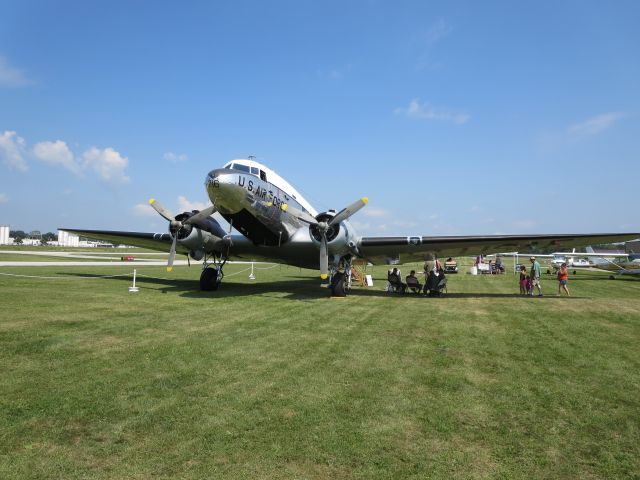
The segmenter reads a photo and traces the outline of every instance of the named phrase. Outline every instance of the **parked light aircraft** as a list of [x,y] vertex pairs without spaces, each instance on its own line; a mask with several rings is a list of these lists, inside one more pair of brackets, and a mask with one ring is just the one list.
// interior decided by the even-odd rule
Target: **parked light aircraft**
[[617,275],[640,275],[640,259],[636,254],[622,256],[627,259],[623,261],[616,260],[606,257],[602,257],[602,254],[594,252],[593,248],[587,247],[586,249],[589,260],[593,265],[593,267],[611,272]]
[[552,254],[553,258],[551,262],[552,266],[556,269],[560,267],[565,262],[569,268],[586,268],[595,266],[595,264],[601,260],[608,262],[614,259],[620,259],[629,257],[623,253],[593,253],[593,249],[587,246],[587,250],[591,249],[591,253],[587,253],[575,252],[575,248],[572,252],[556,252]]
[[[205,177],[205,187],[212,205],[200,211],[184,212],[174,215],[152,198],[149,203],[169,224],[169,233],[151,233],[60,228],[66,231],[90,238],[164,251],[169,250],[168,271],[172,269],[176,253],[186,254],[197,260],[203,260],[200,286],[201,290],[216,290],[222,279],[224,265],[228,259],[238,259],[276,262],[306,268],[318,268],[323,279],[341,267],[350,275],[352,261],[359,257],[375,264],[383,263],[387,264],[463,255],[485,254],[498,251],[537,250],[556,248],[560,246],[575,247],[593,244],[619,242],[640,237],[640,233],[462,236],[388,236],[384,237],[360,236],[348,219],[368,203],[366,196],[339,211],[318,212],[288,182],[266,166],[251,159],[231,160],[221,168],[210,171]],[[216,211],[243,235],[232,235],[224,230],[211,215]]]

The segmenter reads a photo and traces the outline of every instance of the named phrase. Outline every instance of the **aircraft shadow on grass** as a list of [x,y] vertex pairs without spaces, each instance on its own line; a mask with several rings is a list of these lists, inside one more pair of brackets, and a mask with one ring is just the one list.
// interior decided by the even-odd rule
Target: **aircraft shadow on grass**
[[[198,281],[194,280],[138,276],[137,287],[142,291],[147,290],[160,291],[164,293],[178,294],[184,297],[193,298],[210,298],[214,300],[219,298],[253,296],[258,295],[265,296],[278,293],[285,293],[284,298],[296,300],[313,300],[324,297],[329,299],[330,295],[329,289],[320,289],[318,279],[302,276],[288,276],[283,280],[255,283],[227,282],[215,292],[205,292],[196,289]],[[512,298],[525,297],[516,293],[464,292],[448,292],[440,298],[436,298],[410,292],[402,294],[394,293],[389,293],[382,289],[353,288],[347,295],[353,297],[385,297],[391,299],[408,299],[419,298],[436,301],[448,298],[456,299],[477,298]],[[106,277],[105,280],[122,282],[123,286],[131,284],[131,277]],[[100,274],[76,273],[72,275],[82,278],[103,278]],[[562,296],[567,300],[576,300],[588,298],[576,296],[566,297]],[[543,299],[552,298],[557,298],[554,293],[545,293]],[[626,278],[622,280],[633,280]]]

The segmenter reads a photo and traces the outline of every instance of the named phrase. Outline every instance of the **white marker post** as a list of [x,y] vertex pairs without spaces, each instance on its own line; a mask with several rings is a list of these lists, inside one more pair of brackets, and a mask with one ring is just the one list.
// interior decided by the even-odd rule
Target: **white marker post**
[[249,276],[250,281],[251,280],[255,280],[254,269],[254,264],[252,261],[251,266],[251,272]]
[[136,269],[134,269],[133,278],[133,284],[129,289],[128,288],[129,292],[134,293],[139,291],[139,289],[140,288],[136,287]]

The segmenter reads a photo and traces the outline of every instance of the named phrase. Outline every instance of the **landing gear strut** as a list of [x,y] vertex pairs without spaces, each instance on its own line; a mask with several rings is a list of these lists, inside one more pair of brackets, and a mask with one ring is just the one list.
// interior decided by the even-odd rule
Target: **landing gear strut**
[[200,278],[200,289],[203,291],[216,291],[218,288],[224,276],[223,272],[223,268],[228,258],[223,259],[221,255],[217,255],[213,253],[210,255],[205,254],[203,262],[202,271]]

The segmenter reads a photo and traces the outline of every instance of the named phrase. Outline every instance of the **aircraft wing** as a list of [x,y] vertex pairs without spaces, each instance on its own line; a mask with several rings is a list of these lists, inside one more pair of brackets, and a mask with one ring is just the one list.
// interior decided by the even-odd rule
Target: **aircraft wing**
[[[270,247],[258,246],[243,236],[234,234],[231,238],[231,246],[227,247],[225,243],[224,249],[229,248],[229,257],[236,260],[272,262],[298,266],[304,268],[317,268],[318,262],[318,249],[310,240],[297,242],[281,247],[274,246]],[[84,237],[119,244],[141,247],[168,253],[173,239],[169,233],[158,233],[93,230],[84,230],[69,228],[59,228],[61,230]],[[180,254],[188,254],[190,249],[178,242],[176,246],[176,252]]]
[[640,233],[628,233],[620,234],[613,233],[609,234],[569,234],[547,235],[501,235],[479,236],[445,236],[435,237],[431,236],[385,237],[362,237],[358,245],[361,256],[374,263],[387,263],[417,261],[425,260],[434,256],[438,258],[461,256],[474,256],[506,251],[531,253],[556,250],[560,247],[571,248],[599,244],[614,243],[628,241],[640,237]]
[[[75,234],[79,236],[108,242],[118,244],[134,246],[160,251],[167,253],[171,247],[172,239],[171,235],[167,233],[155,233],[137,232],[115,231],[91,230],[85,230],[62,228],[60,230]],[[188,253],[187,249],[181,248],[178,244],[177,251],[181,253]]]

